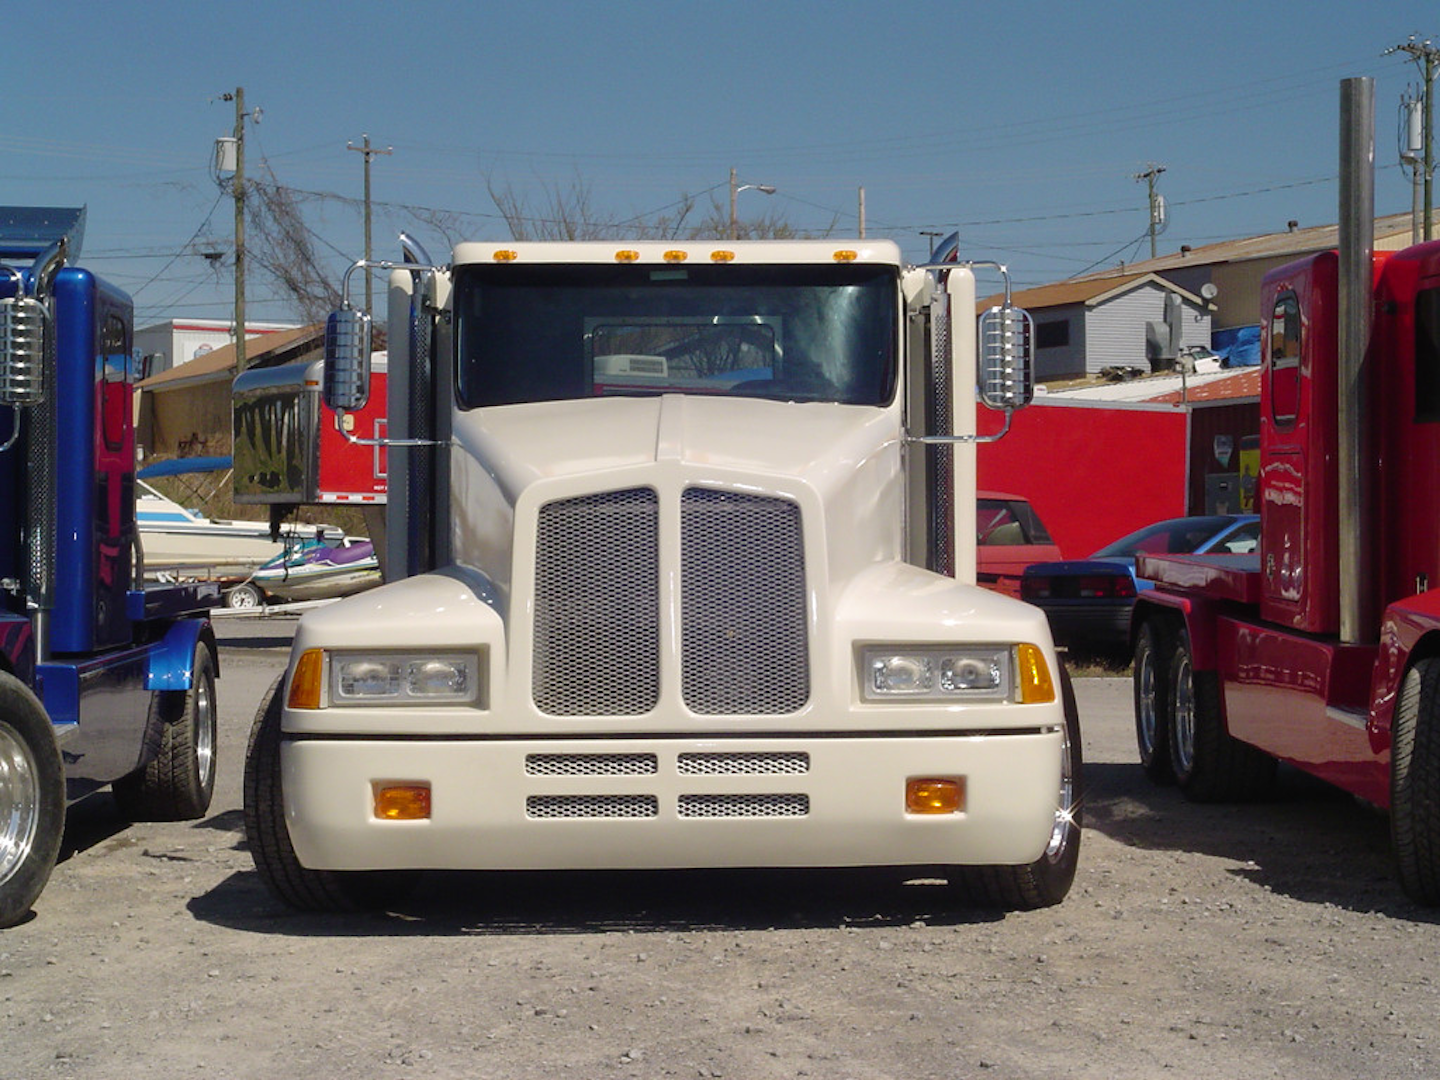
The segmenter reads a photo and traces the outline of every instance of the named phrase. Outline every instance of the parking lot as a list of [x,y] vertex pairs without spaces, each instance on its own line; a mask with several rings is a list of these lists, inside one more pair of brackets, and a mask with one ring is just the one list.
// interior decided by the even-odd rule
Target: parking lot
[[1440,934],[1434,914],[1406,902],[1390,874],[1384,817],[1298,775],[1286,774],[1275,800],[1252,806],[1197,807],[1147,783],[1133,759],[1128,680],[1090,677],[1077,683],[1087,754],[1086,835],[1075,891],[1059,908],[1010,916],[955,905],[943,887],[879,873],[432,874],[402,911],[337,917],[290,913],[265,893],[245,852],[240,793],[242,754],[256,703],[285,663],[293,619],[221,619],[221,770],[211,814],[199,823],[120,824],[107,794],[74,809],[62,859],[31,920],[0,936],[0,1076],[437,1077],[671,1076],[913,1078],[1434,1076],[1440,1068]]

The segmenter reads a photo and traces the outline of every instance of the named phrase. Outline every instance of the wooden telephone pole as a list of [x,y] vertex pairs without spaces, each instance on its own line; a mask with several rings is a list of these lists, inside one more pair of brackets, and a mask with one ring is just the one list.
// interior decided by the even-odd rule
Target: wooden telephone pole
[[[368,133],[362,134],[363,143],[360,147],[348,142],[346,149],[364,154],[364,258],[368,263],[372,257],[372,212],[371,189],[371,160],[378,155],[390,155],[394,152],[392,146],[382,150],[372,147]],[[367,313],[373,313],[373,285],[371,272],[367,269],[365,275],[365,309]]]

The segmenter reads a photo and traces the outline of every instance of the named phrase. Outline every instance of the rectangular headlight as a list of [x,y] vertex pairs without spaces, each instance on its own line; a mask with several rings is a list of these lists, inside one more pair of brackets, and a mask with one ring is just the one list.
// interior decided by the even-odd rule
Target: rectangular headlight
[[979,646],[877,645],[863,647],[860,673],[863,698],[868,701],[922,700],[927,701],[1005,700],[1014,694],[1014,666],[1012,648],[1008,646]]
[[330,701],[334,705],[405,704],[452,704],[480,701],[480,667],[478,655],[471,653],[433,653],[387,652],[366,653],[336,652],[330,658]]

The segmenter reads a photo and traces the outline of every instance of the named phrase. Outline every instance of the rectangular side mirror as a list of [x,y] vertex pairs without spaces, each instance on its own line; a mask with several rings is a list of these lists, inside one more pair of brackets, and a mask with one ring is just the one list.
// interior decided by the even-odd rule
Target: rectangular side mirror
[[979,388],[981,400],[988,408],[1001,411],[1011,411],[1027,406],[1033,398],[1033,355],[1034,321],[1026,310],[1006,305],[990,308],[979,319],[980,356],[979,365]]
[[330,314],[326,323],[324,368],[322,392],[325,404],[335,410],[352,412],[364,407],[369,398],[371,367],[371,317],[367,312],[346,308]]

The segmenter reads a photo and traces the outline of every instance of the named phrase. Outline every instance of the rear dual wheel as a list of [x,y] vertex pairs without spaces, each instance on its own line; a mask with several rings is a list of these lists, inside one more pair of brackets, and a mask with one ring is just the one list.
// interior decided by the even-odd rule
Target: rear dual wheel
[[1175,780],[1186,797],[1199,802],[1240,801],[1262,797],[1272,787],[1277,764],[1274,758],[1230,735],[1226,729],[1217,671],[1195,671],[1189,633],[1182,628],[1178,634],[1168,669],[1169,737],[1169,757]]
[[1170,753],[1171,703],[1170,665],[1174,648],[1174,631],[1167,623],[1159,619],[1150,619],[1141,624],[1136,639],[1133,668],[1133,692],[1137,747],[1142,769],[1154,783],[1170,783],[1174,778]]

